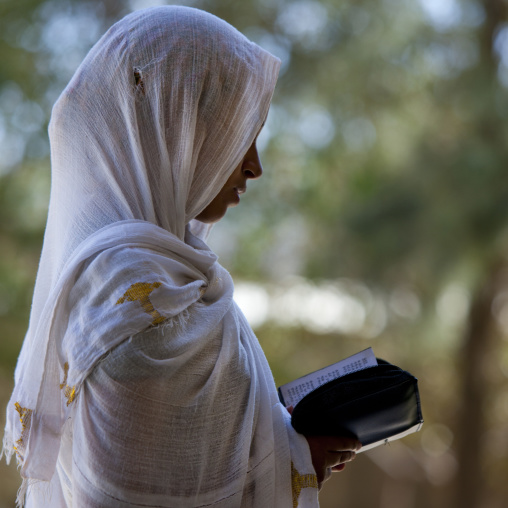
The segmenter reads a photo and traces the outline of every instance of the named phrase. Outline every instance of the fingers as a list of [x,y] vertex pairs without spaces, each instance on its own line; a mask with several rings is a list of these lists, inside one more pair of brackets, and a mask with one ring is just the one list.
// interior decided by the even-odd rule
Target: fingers
[[320,447],[322,451],[326,453],[329,458],[327,462],[334,461],[326,465],[334,466],[340,463],[348,462],[354,459],[357,451],[361,450],[362,444],[356,439],[351,437],[337,436],[307,436],[307,440]]
[[323,477],[321,482],[319,482],[319,475],[318,478],[318,484],[319,488],[322,488],[323,483],[325,482],[331,477],[333,469],[331,467],[327,467],[325,470]]
[[361,448],[361,443],[355,438],[340,436],[305,436],[309,445],[313,464],[318,480],[318,485],[320,485],[330,477],[333,471],[341,471],[345,468],[345,463],[352,461],[356,456],[356,451]]
[[327,447],[328,451],[333,452],[343,452],[347,451],[356,452],[360,450],[362,446],[360,442],[355,438],[351,437],[337,436],[323,436],[323,445]]
[[332,467],[352,461],[356,458],[356,453],[351,451],[340,451],[338,452],[329,452],[327,455],[329,466]]
[[349,451],[344,452],[326,452],[322,457],[322,462],[323,466],[332,469],[352,461],[356,458],[356,453]]

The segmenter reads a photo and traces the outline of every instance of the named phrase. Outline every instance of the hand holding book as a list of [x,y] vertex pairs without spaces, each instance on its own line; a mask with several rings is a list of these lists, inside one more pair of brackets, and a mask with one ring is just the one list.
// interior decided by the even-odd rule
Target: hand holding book
[[326,436],[305,436],[307,440],[311,454],[313,466],[316,472],[318,483],[318,487],[321,488],[323,482],[327,480],[333,471],[342,471],[345,467],[347,462],[354,460],[358,451],[361,447],[361,443],[354,438],[350,437]]
[[405,436],[420,429],[423,422],[416,378],[409,373],[383,360],[376,359],[371,348],[335,364],[298,379],[279,388],[279,398],[286,407],[293,404],[292,425],[297,431],[305,435],[332,436],[349,436],[359,439],[363,446],[361,452],[374,447]]

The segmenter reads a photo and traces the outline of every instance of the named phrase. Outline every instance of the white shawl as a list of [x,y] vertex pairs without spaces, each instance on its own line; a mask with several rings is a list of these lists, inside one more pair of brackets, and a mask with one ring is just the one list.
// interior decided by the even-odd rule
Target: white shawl
[[[73,497],[78,506],[298,506],[317,506],[315,480],[305,439],[292,431],[286,410],[278,403],[271,373],[251,329],[231,298],[234,284],[203,241],[207,227],[193,219],[211,202],[251,145],[266,116],[281,62],[218,18],[196,9],[172,6],[147,9],[133,13],[114,25],[94,46],[55,105],[50,126],[52,181],[50,208],[28,330],[15,373],[15,387],[7,409],[4,449],[9,458],[15,451],[25,486],[31,481],[50,481],[55,491],[47,506],[68,505]],[[66,434],[67,420],[75,427]],[[30,505],[45,506],[40,500]]]

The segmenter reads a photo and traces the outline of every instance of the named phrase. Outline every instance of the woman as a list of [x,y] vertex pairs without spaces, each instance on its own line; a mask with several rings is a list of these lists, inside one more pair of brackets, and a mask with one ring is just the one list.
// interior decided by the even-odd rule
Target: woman
[[[233,286],[230,276],[204,242],[210,227],[240,200],[249,180],[260,177],[262,170],[254,142],[266,118],[280,62],[217,17],[192,8],[161,7],[135,12],[114,25],[90,52],[54,107],[51,123],[52,184],[50,208],[29,327],[16,370],[16,385],[8,407],[4,448],[8,454],[16,453],[24,481],[17,501],[31,507],[122,507],[145,506],[184,507],[254,507],[317,506],[317,487],[334,465],[339,469],[353,457],[357,444],[353,439],[303,437],[292,430],[287,409],[280,405],[267,362],[247,322],[232,300]],[[50,489],[29,485],[39,480],[50,482]]]

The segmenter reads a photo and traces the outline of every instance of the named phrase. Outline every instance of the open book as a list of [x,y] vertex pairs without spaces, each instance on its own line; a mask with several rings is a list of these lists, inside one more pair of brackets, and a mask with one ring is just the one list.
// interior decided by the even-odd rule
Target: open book
[[278,388],[280,402],[287,407],[293,406],[292,423],[296,430],[305,434],[353,434],[363,443],[361,452],[403,437],[419,430],[423,423],[417,381],[410,373],[375,357],[371,347],[334,364],[306,375]]
[[279,398],[283,404],[287,407],[291,406],[295,407],[300,400],[306,395],[325,383],[359,370],[379,365],[371,347],[364,350],[336,363],[306,375],[279,387]]

